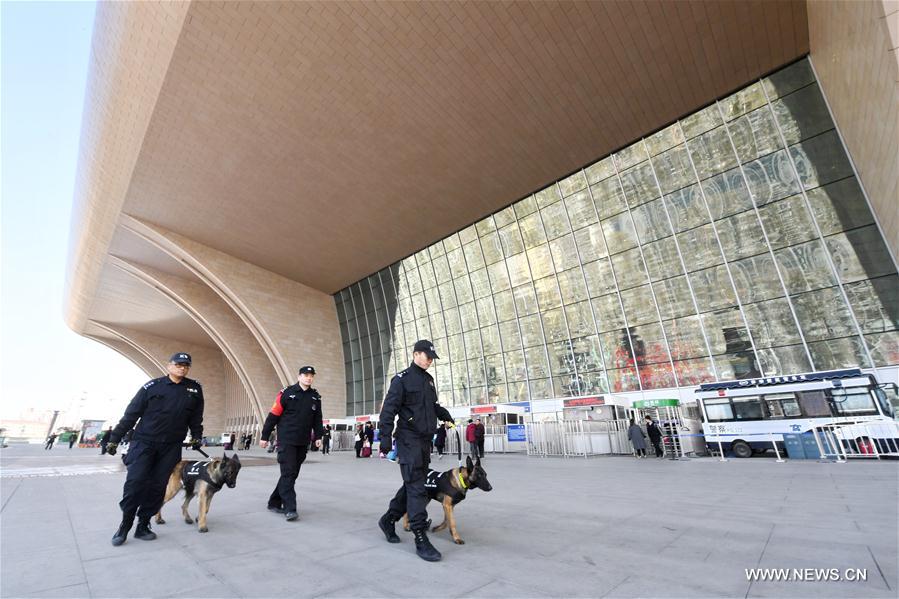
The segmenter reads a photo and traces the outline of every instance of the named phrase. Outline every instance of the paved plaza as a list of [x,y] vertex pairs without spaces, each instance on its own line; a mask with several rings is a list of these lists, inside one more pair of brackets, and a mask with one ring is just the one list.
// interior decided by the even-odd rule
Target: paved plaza
[[[163,509],[169,524],[153,526],[160,538],[150,543],[132,539],[118,549],[109,543],[119,518],[117,505],[125,472],[118,457],[98,456],[97,450],[60,447],[46,453],[40,446],[13,445],[0,451],[2,470],[2,582],[1,597],[815,597],[895,597],[897,593],[897,464],[881,462],[839,464],[795,461],[781,464],[766,458],[720,462],[712,458],[681,461],[611,457],[588,459],[541,459],[515,455],[488,455],[484,462],[494,492],[473,491],[457,511],[460,532],[467,544],[455,546],[446,531],[431,536],[444,561],[428,564],[415,556],[411,534],[401,532],[403,543],[389,546],[375,524],[400,481],[398,467],[378,459],[357,459],[347,452],[308,458],[300,477],[300,520],[291,524],[264,509],[278,473],[271,456],[257,449],[240,455],[247,461],[235,489],[223,489],[213,500],[207,535],[180,521],[177,498]],[[751,568],[866,570],[867,581],[825,581],[749,582],[745,569]],[[445,469],[454,465],[454,458],[444,457],[435,467]],[[438,505],[431,503],[431,518],[441,518]]]

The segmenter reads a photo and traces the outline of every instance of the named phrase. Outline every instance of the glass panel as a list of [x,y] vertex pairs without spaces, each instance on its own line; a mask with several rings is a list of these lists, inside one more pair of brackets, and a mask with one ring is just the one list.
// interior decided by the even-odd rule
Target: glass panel
[[520,316],[536,313],[538,309],[537,301],[533,285],[524,285],[513,289],[513,294],[517,311]]
[[848,282],[873,278],[894,273],[895,271],[889,251],[884,243],[876,226],[873,225],[839,234],[826,238],[827,246],[842,282]]
[[870,367],[866,357],[859,337],[854,336],[841,339],[830,339],[826,341],[812,342],[808,345],[814,364],[815,369],[820,370],[860,367]]
[[546,242],[546,236],[541,222],[540,215],[535,213],[520,220],[519,223],[524,242],[525,248],[532,248]]
[[696,227],[709,222],[708,214],[699,185],[692,185],[664,197],[674,228],[679,232]]
[[765,239],[759,220],[754,211],[748,211],[724,219],[716,223],[719,239],[727,259],[731,261],[759,254],[767,250]]
[[541,210],[541,214],[548,239],[554,239],[571,231],[568,221],[564,205],[561,201]]
[[732,137],[740,162],[747,162],[775,151],[782,148],[774,120],[767,106],[739,118],[728,126],[729,131]]
[[624,328],[619,330],[601,334],[599,335],[603,352],[604,360],[607,368],[624,368],[631,369],[633,374],[637,374],[634,368],[635,361],[631,349],[630,340]]
[[539,208],[545,207],[561,199],[559,192],[558,185],[552,184],[536,193],[535,196],[536,201]]
[[713,355],[751,351],[750,337],[738,308],[732,308],[725,310],[701,315],[703,324]]
[[612,156],[612,158],[618,170],[622,171],[647,159],[647,156],[643,144],[635,143],[621,150]]
[[488,296],[483,298],[478,299],[475,303],[478,313],[480,324],[483,327],[490,324],[494,324],[497,322],[494,308],[493,297]]
[[508,267],[512,287],[516,287],[530,281],[531,275],[526,253],[521,253],[506,259],[506,263]]
[[809,139],[790,147],[790,153],[796,165],[796,169],[805,189],[811,189],[853,175],[852,168],[836,132],[834,130]]
[[653,241],[660,238],[669,236],[672,234],[661,198],[638,207],[632,211],[632,215],[638,237],[643,244]]
[[868,333],[873,333],[891,330],[899,328],[899,276],[893,275],[876,279],[847,284],[844,288],[856,317],[863,332]]
[[818,85],[814,84],[805,87],[790,95],[772,102],[772,106],[783,134],[788,144],[793,144],[801,140],[806,139],[833,128],[833,124]]
[[769,97],[773,99],[779,97],[784,96],[798,89],[815,81],[815,77],[806,58],[799,61],[766,77],[762,82]]
[[560,308],[549,310],[542,313],[544,331],[547,341],[552,342],[568,338],[563,310]]
[[603,394],[609,392],[609,386],[607,377],[604,372],[595,372],[579,373],[581,393],[585,395]]
[[678,234],[678,243],[682,249],[684,260],[688,270],[699,270],[723,262],[721,251],[715,236],[715,232],[711,223],[706,225]]
[[488,326],[481,329],[481,338],[483,346],[483,350],[485,355],[495,354],[500,352],[502,348],[500,341],[499,330],[498,326]]
[[600,224],[593,224],[574,233],[575,240],[582,262],[590,262],[608,255]]
[[812,367],[809,363],[804,347],[799,344],[786,347],[764,348],[757,350],[763,376],[770,376],[812,371]]
[[780,267],[788,292],[792,294],[837,284],[826,256],[823,244],[819,241],[815,240],[809,242],[780,250],[774,253]]
[[648,285],[643,286],[621,292],[621,298],[629,325],[632,326],[645,323],[654,322],[658,322],[658,315],[655,304]]
[[606,220],[602,221],[602,227],[604,234],[605,240],[611,253],[615,253],[623,251],[636,246],[637,242],[635,231],[630,217],[628,213],[623,213]]
[[[702,188],[710,211],[714,219],[718,220],[726,216],[753,208],[752,199],[741,171],[737,168],[721,174],[702,182]],[[751,184],[753,171],[749,170],[747,165],[746,174]]]
[[523,350],[507,350],[504,354],[506,369],[506,376],[508,380],[516,381],[525,380],[527,377],[524,354]]
[[480,239],[484,258],[486,264],[493,264],[503,259],[503,250],[498,233],[494,232],[490,232]]
[[589,302],[584,301],[576,304],[565,307],[565,313],[567,318],[569,331],[571,337],[577,337],[591,335],[596,333],[594,324],[592,311]]
[[644,257],[649,275],[651,280],[658,280],[684,274],[680,259],[677,252],[677,246],[673,237],[669,237],[662,240],[643,246]]
[[619,213],[625,210],[627,206],[625,201],[624,194],[618,181],[617,177],[611,177],[591,187],[591,191],[597,212],[600,218],[606,218]]
[[577,229],[589,224],[597,222],[597,218],[593,203],[587,191],[581,191],[566,199],[565,203],[572,228]]
[[852,177],[807,192],[807,196],[816,221],[823,234],[828,235],[842,231],[863,226],[874,222],[869,208],[856,179]]
[[690,157],[685,146],[681,145],[654,158],[652,162],[662,193],[666,194],[684,187],[695,182],[695,176],[690,163]]
[[600,331],[608,331],[618,329],[625,326],[624,316],[617,295],[607,295],[593,299],[593,306],[597,321]]
[[535,280],[554,274],[554,269],[551,254],[548,246],[544,245],[527,250],[528,261],[530,266],[531,274]]
[[503,262],[498,262],[489,266],[488,265],[487,273],[488,272],[490,284],[495,294],[510,288],[510,283],[506,264]]
[[664,326],[673,360],[681,360],[708,355],[708,353],[702,333],[699,317],[695,315],[665,322]]
[[522,347],[521,335],[519,329],[519,323],[515,320],[508,321],[502,322],[499,325],[499,329],[502,345],[506,351],[510,351]]
[[744,172],[754,199],[759,206],[798,193],[800,189],[785,151],[781,150],[744,165]]
[[567,270],[579,266],[578,253],[578,249],[575,245],[575,240],[571,233],[550,242],[550,248],[555,268],[558,271]]
[[653,199],[659,197],[659,191],[653,173],[652,168],[648,161],[621,173],[621,184],[624,190],[626,200],[631,207],[637,206]]
[[697,385],[707,382],[714,381],[715,377],[712,368],[712,362],[708,357],[695,359],[678,361],[674,361],[674,371],[680,386]]
[[757,348],[801,343],[801,339],[786,298],[779,298],[774,300],[752,304],[744,305],[744,312],[754,339]]
[[624,369],[616,369],[607,371],[610,392],[622,392],[639,390],[639,384],[635,368],[626,368]]
[[645,140],[646,145],[650,155],[655,156],[668,149],[678,144],[683,144],[683,135],[679,126],[676,123],[654,134]]
[[530,400],[549,399],[553,397],[551,381],[547,379],[532,380],[529,381]]
[[533,347],[526,349],[524,353],[528,372],[528,378],[535,379],[549,376],[549,367],[546,356],[545,348],[541,346],[539,347]]
[[727,380],[751,378],[759,377],[761,374],[756,362],[754,355],[751,351],[746,351],[738,353],[714,356],[713,359],[720,380]]
[[491,285],[487,274],[487,270],[482,268],[482,269],[475,271],[470,274],[470,279],[474,296],[476,298],[481,298],[489,296],[491,293]]
[[730,121],[746,113],[754,110],[766,104],[766,100],[764,92],[760,83],[755,83],[736,92],[730,96],[720,101],[719,105],[721,110],[724,115],[725,120]]
[[774,261],[768,253],[734,262],[730,266],[731,274],[739,295],[744,304],[761,301],[783,295],[784,291],[780,283]]
[[609,259],[605,259],[583,265],[583,269],[587,282],[588,289],[590,297],[594,297],[614,292],[615,290],[615,283]]
[[543,329],[538,315],[531,315],[520,318],[520,323],[523,343],[526,348],[543,344]]
[[659,282],[653,283],[653,290],[655,294],[661,316],[664,320],[684,315],[691,313],[695,313],[695,308],[692,301],[690,290],[685,277],[682,276],[670,279]]
[[587,299],[587,291],[585,283],[583,271],[579,268],[575,268],[558,274],[558,281],[561,292],[563,303],[568,304]]
[[574,359],[569,346],[569,341],[565,341],[551,344],[547,346],[549,357],[549,363],[553,374],[574,374],[575,370],[574,365]]
[[681,120],[681,125],[686,138],[689,139],[708,131],[722,123],[720,115],[716,104],[712,104],[704,109],[697,112]]
[[459,304],[467,303],[473,301],[474,297],[470,279],[467,277],[461,277],[454,280],[454,288],[456,292],[456,297]]
[[499,232],[501,243],[505,256],[512,256],[520,253],[524,251],[524,245],[518,225],[515,223],[502,228]]
[[588,181],[591,185],[615,175],[615,169],[610,156],[593,164],[585,169],[586,174]]
[[736,304],[736,297],[725,266],[721,265],[697,272],[689,275],[690,280],[700,311],[712,310]]
[[592,336],[575,339],[572,344],[572,350],[577,368],[578,372],[581,373],[599,370],[603,368],[601,348],[599,342],[599,338],[595,335],[590,335]]
[[856,332],[852,321],[850,312],[842,297],[838,288],[832,287],[798,295],[793,297],[793,304],[799,321],[807,341],[812,341],[851,336]]
[[534,286],[537,296],[537,301],[541,310],[545,310],[561,306],[562,303],[557,282],[555,277],[548,277],[535,282]]
[[559,182],[559,188],[561,191],[563,196],[567,197],[586,188],[587,184],[586,178],[582,171],[578,171]]
[[700,179],[705,179],[734,167],[738,164],[737,158],[734,154],[725,127],[719,127],[701,135],[689,143],[690,150],[696,170]]
[[495,213],[493,216],[497,229],[510,224],[516,220],[515,215],[514,208],[510,206]]
[[772,249],[776,249],[810,240],[816,236],[813,222],[803,199],[799,194],[761,207],[759,212]]
[[899,331],[886,332],[888,333],[872,334],[866,335],[865,338],[868,344],[871,354],[876,366],[886,366],[899,364]]
[[533,196],[529,196],[514,204],[513,206],[516,216],[520,219],[525,216],[534,212],[537,210],[536,202]]
[[623,253],[612,256],[612,264],[617,278],[619,289],[625,289],[648,283],[648,276],[641,257],[639,249],[634,249]]

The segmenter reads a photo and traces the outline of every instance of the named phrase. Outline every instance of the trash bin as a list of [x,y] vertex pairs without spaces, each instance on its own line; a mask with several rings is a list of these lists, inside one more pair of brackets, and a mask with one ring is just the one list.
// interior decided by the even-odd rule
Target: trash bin
[[792,434],[785,433],[783,436],[784,444],[788,459],[806,459],[807,457],[804,447],[802,435],[794,433]]

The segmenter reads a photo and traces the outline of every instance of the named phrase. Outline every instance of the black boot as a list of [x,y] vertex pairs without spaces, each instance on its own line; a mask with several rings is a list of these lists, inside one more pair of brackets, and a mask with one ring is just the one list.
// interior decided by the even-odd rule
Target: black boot
[[432,562],[440,561],[442,557],[439,551],[436,550],[430,542],[425,529],[419,529],[414,531],[416,549],[417,555],[424,560]]
[[379,527],[385,535],[386,538],[389,543],[400,543],[401,540],[395,531],[395,525],[396,521],[392,518],[388,512],[381,516],[378,522]]
[[113,546],[119,546],[125,542],[128,534],[133,524],[133,518],[123,518],[118,529],[112,538],[111,542]]
[[151,530],[149,521],[140,521],[137,526],[134,536],[136,539],[145,540],[155,540],[158,536]]

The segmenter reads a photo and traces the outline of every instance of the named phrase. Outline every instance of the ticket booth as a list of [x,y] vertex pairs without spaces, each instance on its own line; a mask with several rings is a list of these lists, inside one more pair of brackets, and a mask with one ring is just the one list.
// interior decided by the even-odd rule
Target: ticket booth
[[[523,452],[527,450],[526,442],[520,439],[519,428],[524,422],[524,415],[528,409],[525,405],[507,404],[492,404],[488,405],[471,406],[470,418],[475,419],[480,418],[485,427],[485,436],[484,451],[494,453]],[[511,438],[509,428],[510,424],[513,428]],[[467,418],[465,423],[467,427]]]

